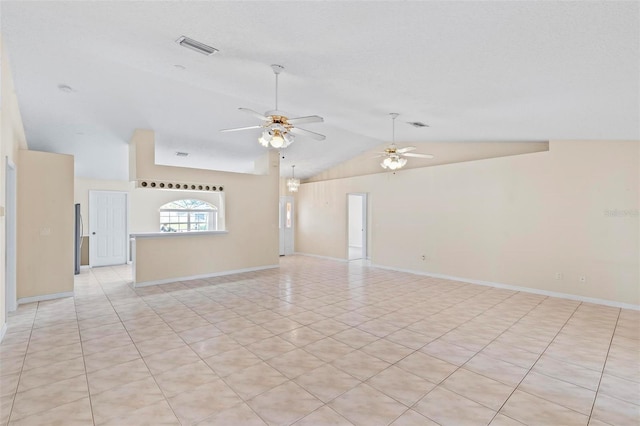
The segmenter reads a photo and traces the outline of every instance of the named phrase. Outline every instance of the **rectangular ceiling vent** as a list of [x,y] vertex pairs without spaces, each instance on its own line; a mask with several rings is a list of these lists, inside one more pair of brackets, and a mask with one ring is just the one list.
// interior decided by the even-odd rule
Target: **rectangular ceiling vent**
[[218,49],[192,39],[185,36],[182,36],[176,40],[176,44],[177,43],[182,46],[203,54],[208,56],[218,52]]
[[186,157],[190,154],[186,152],[175,152],[176,156],[181,157]]
[[429,127],[428,125],[422,122],[421,122],[415,121],[417,122],[409,122],[407,123],[414,127],[421,128],[425,127]]

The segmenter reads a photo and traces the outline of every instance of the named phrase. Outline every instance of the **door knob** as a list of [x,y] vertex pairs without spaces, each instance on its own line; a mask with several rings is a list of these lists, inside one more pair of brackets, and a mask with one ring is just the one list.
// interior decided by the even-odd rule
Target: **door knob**
[[92,235],[96,235],[96,232],[92,232]]

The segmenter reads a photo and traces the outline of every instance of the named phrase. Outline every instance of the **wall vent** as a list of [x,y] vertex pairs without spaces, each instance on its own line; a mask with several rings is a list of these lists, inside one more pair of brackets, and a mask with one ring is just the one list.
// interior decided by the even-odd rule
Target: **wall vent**
[[204,184],[183,183],[169,182],[163,182],[151,180],[140,180],[136,182],[136,188],[155,189],[169,189],[173,190],[196,191],[223,192],[224,190],[223,186],[210,185]]
[[209,56],[219,51],[217,49],[192,39],[185,36],[181,36],[175,41],[180,45],[205,55]]
[[176,152],[175,155],[179,157],[186,157],[190,154],[186,152]]

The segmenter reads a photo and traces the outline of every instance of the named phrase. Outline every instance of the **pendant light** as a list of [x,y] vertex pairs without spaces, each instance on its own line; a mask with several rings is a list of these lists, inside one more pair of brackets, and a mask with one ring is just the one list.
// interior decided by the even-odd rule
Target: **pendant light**
[[292,165],[292,177],[288,179],[286,183],[288,188],[289,192],[297,192],[300,185],[300,180],[295,178],[295,174],[294,173],[295,169],[295,165]]

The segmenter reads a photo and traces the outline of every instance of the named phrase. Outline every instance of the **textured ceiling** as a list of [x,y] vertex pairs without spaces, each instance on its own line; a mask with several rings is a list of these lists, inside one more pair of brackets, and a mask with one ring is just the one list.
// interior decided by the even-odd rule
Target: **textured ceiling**
[[[263,112],[274,107],[274,79],[269,64],[276,63],[286,66],[280,78],[280,108],[293,116],[319,114],[326,122],[303,127],[328,135],[324,142],[300,138],[283,152],[281,173],[287,176],[295,163],[297,177],[310,177],[391,139],[389,112],[401,112],[395,129],[398,143],[441,141],[528,141],[556,139],[639,139],[639,2],[364,2],[187,2],[25,2],[1,1],[2,38],[7,45],[28,142],[32,149],[76,154],[76,171],[79,176],[114,179],[127,179],[127,144],[135,127],[155,129],[157,137],[157,163],[247,172],[264,150],[256,141],[259,131],[219,133],[222,128],[257,124],[253,118],[237,110],[241,106]],[[221,50],[210,58],[180,47],[173,41],[184,34]],[[416,130],[405,122],[422,120],[431,127]],[[57,89],[60,84],[72,86],[73,92],[65,93]],[[190,152],[189,158],[175,157],[175,151]]]

